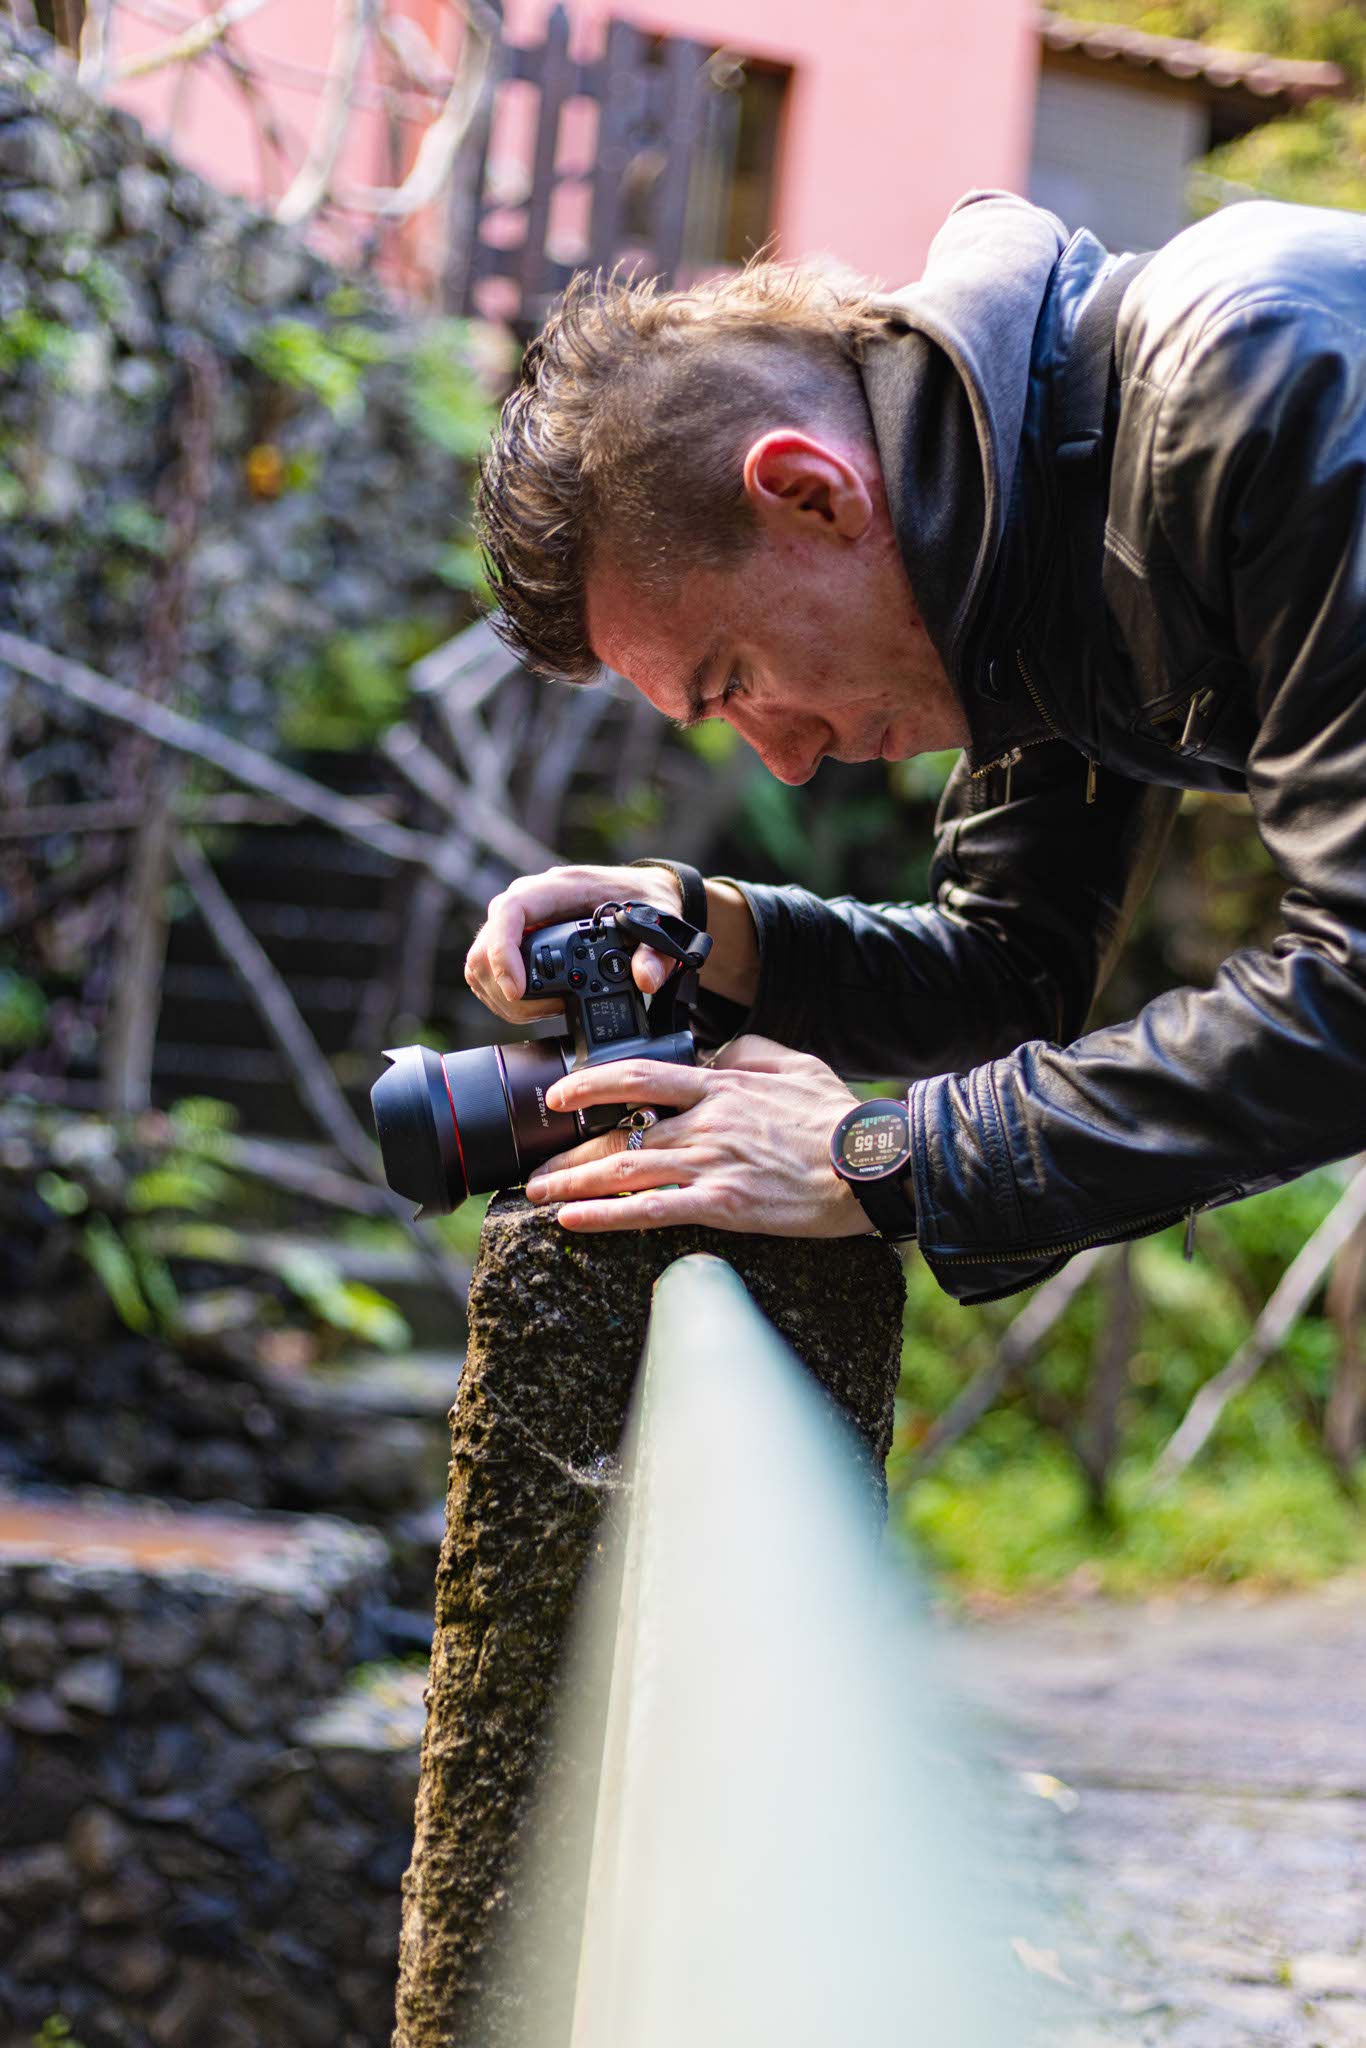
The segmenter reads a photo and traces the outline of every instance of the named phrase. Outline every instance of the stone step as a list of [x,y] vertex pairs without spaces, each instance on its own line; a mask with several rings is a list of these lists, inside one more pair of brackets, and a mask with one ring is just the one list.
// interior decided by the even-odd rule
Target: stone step
[[374,1537],[324,1517],[262,1517],[111,1502],[106,1496],[0,1493],[0,2035],[8,2044],[31,2041],[59,2009],[77,2039],[196,2048],[221,2038],[262,2048],[387,2040],[392,2018],[399,1884],[409,1856],[417,1765],[414,1671],[390,1673],[357,1662],[375,1656],[372,1614],[383,1611],[384,1546]]
[[[283,1139],[316,1139],[319,1128],[300,1101],[297,1088],[282,1059],[272,1048],[161,1041],[156,1046],[152,1078],[152,1096],[155,1107],[168,1108],[184,1097],[202,1095],[226,1102],[237,1114],[242,1130]],[[335,1068],[353,1112],[366,1132],[373,1128],[368,1094],[383,1063],[375,1057],[345,1053],[337,1055]]]
[[[146,1241],[175,1265],[222,1266],[226,1272],[286,1274],[291,1262],[312,1258],[329,1266],[342,1279],[368,1286],[392,1301],[405,1318],[419,1347],[444,1354],[463,1341],[464,1319],[460,1306],[415,1249],[348,1244],[326,1236],[238,1229],[215,1221],[148,1225]],[[471,1272],[468,1262],[449,1250],[443,1257],[456,1286],[467,1289]]]
[[349,1685],[323,1707],[301,1718],[295,1729],[296,1740],[321,1753],[350,1752],[362,1754],[390,1751],[407,1752],[412,1755],[416,1792],[416,1764],[426,1720],[425,1691],[428,1672],[416,1662],[395,1660],[392,1664],[368,1667],[362,1682]]
[[[351,906],[336,907],[310,903],[266,901],[239,894],[232,899],[240,915],[274,961],[285,968],[297,963],[303,971],[366,972],[373,968],[376,957],[392,951],[400,940],[401,922],[395,911]],[[197,916],[187,915],[172,924],[168,937],[169,961],[220,963],[221,956],[207,927]]]
[[427,1421],[444,1418],[455,1400],[464,1361],[464,1351],[435,1349],[402,1353],[366,1352],[301,1373],[274,1372],[270,1377],[282,1400],[301,1408],[338,1413],[362,1413]]

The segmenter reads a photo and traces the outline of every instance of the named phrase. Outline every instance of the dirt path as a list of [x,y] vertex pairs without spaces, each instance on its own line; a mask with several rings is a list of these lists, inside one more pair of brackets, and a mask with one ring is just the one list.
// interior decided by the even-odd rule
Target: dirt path
[[1048,1985],[1061,2043],[1151,2048],[1234,2048],[1272,2042],[1287,2048],[1363,2048],[1366,2043],[1366,1578],[1351,1578],[1314,1593],[1252,1602],[1234,1596],[1125,1609],[1099,1605],[976,1626],[964,1633],[958,1650],[967,1686],[988,1710],[992,1747],[1018,1775],[1030,1835],[1054,1843],[1061,1913],[1030,1958],[1035,1971],[1069,1980]]

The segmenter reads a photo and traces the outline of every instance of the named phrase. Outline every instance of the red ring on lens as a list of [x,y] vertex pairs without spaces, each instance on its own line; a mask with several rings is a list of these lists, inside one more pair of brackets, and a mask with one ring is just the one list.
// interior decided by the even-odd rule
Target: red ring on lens
[[440,1065],[451,1111],[452,1122],[466,1197],[470,1190],[468,1173],[466,1168],[460,1132],[448,1073],[444,1060],[440,1060]]

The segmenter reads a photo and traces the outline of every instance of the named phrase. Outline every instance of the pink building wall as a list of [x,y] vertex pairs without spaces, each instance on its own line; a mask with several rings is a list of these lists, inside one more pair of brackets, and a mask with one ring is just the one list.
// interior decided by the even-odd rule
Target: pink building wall
[[[975,184],[1025,188],[1036,89],[1038,42],[1031,0],[910,0],[708,0],[582,0],[571,8],[580,51],[596,49],[608,16],[628,17],[652,32],[685,34],[745,56],[789,65],[793,76],[776,183],[778,252],[792,256],[826,252],[892,284],[917,274],[933,233],[955,198]],[[334,0],[276,0],[238,30],[240,45],[262,62],[281,123],[300,148],[313,123],[317,78],[327,62]],[[177,152],[220,184],[259,196],[259,158],[240,96],[220,68],[200,66],[183,91],[175,137]],[[344,168],[357,183],[374,184],[384,176],[384,134],[379,114],[356,121]],[[173,82],[165,76],[119,88],[119,97],[155,129],[164,129],[173,102]],[[454,12],[436,0],[406,0],[405,10],[448,56]],[[542,28],[550,0],[507,0],[509,39],[534,41]],[[119,57],[165,36],[121,15]],[[570,108],[560,157],[581,156],[592,135]],[[514,137],[524,123],[514,116],[503,132]]]
[[[613,4],[571,8],[587,34],[612,15],[655,32],[684,34],[746,56],[791,65],[793,76],[777,190],[776,236],[783,255],[831,254],[891,284],[918,274],[932,235],[957,196],[976,185],[1025,189],[1039,65],[1035,7],[1021,0],[844,0],[613,0]],[[507,19],[512,40],[530,41],[545,20],[547,0],[508,0]]]

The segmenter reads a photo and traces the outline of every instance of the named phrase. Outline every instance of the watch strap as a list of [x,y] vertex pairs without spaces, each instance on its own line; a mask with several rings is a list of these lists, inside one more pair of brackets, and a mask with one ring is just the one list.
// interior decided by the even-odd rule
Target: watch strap
[[917,1219],[914,1201],[907,1186],[904,1172],[883,1180],[862,1182],[851,1179],[846,1182],[881,1236],[895,1242],[916,1237]]
[[632,867],[658,867],[670,872],[678,882],[682,896],[681,914],[684,921],[699,931],[705,931],[707,927],[708,904],[705,880],[695,867],[663,858],[643,857],[627,863]]

